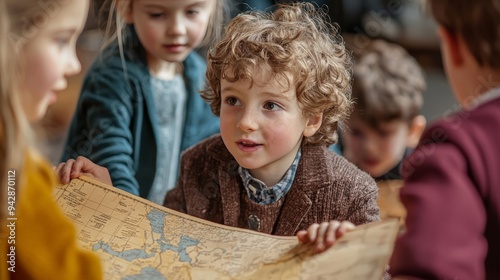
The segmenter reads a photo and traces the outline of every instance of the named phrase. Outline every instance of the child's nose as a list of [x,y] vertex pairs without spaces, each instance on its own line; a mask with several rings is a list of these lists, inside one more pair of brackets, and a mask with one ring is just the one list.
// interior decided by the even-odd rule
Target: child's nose
[[180,15],[175,15],[170,18],[171,20],[167,22],[168,26],[167,29],[168,35],[182,35],[186,33],[186,25],[184,16]]
[[368,152],[372,152],[377,150],[378,148],[377,142],[376,140],[369,137],[368,137],[364,139],[363,144],[364,151]]
[[66,75],[69,76],[74,75],[80,73],[81,69],[81,64],[76,54],[76,52],[77,51],[73,50],[70,55],[67,67]]
[[237,127],[243,131],[247,132],[256,130],[258,127],[255,116],[255,112],[253,112],[250,110],[245,110],[241,116],[237,124]]

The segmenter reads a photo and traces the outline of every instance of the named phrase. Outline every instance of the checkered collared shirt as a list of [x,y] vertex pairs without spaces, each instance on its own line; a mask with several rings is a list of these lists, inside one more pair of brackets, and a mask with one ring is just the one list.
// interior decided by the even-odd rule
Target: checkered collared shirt
[[295,158],[292,164],[283,177],[280,182],[275,185],[271,187],[267,187],[264,182],[252,177],[248,169],[246,169],[240,166],[238,169],[239,174],[243,182],[244,187],[249,197],[252,201],[256,203],[265,205],[274,203],[280,199],[288,192],[292,185],[296,172],[301,155],[301,150],[299,149]]

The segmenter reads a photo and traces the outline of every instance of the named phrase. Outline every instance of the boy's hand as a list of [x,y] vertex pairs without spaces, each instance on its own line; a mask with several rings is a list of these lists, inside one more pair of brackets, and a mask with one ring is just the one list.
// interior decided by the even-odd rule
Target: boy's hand
[[55,171],[60,180],[62,184],[67,184],[70,180],[78,177],[84,175],[91,177],[101,181],[109,185],[113,185],[107,168],[98,165],[89,160],[90,159],[80,156],[76,160],[72,159],[65,162],[60,163],[57,167]]
[[310,226],[307,230],[303,230],[299,231],[296,235],[300,242],[306,244],[313,243],[315,252],[318,253],[322,252],[331,247],[335,242],[335,241],[349,231],[353,230],[355,227],[355,225],[347,221],[340,222],[335,220],[328,222],[324,222],[320,224],[315,223]]

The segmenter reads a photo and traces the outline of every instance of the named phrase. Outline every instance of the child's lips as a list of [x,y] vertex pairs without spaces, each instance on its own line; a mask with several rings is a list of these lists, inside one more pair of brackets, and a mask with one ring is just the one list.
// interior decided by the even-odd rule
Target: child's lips
[[364,164],[370,166],[374,166],[378,164],[379,162],[378,160],[374,159],[365,159],[364,162]]
[[182,52],[186,47],[186,45],[184,44],[166,44],[162,46],[167,50],[171,52]]
[[48,103],[50,104],[54,104],[57,100],[57,92],[55,91],[51,91],[49,92]]
[[245,152],[252,152],[257,150],[263,145],[253,142],[254,141],[242,140],[244,141],[240,141],[236,142],[237,145],[239,149]]

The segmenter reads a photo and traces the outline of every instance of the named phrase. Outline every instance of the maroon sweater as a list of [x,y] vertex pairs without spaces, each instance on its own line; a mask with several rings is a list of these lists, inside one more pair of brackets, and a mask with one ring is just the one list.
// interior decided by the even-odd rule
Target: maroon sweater
[[379,220],[379,210],[376,202],[378,190],[373,179],[343,158],[321,146],[302,146],[302,154],[292,187],[286,195],[277,202],[269,205],[260,205],[252,202],[248,198],[237,170],[238,164],[224,145],[220,136],[214,136],[187,150],[183,155],[181,161],[181,169],[177,187],[168,193],[164,205],[172,209],[214,222],[230,226],[254,229],[257,222],[259,231],[276,235],[294,235],[297,231],[305,229],[312,224],[332,220],[348,220],[357,225]]
[[418,147],[403,165],[403,173],[405,184],[401,191],[401,199],[408,212],[406,221],[407,231],[397,242],[390,266],[392,276],[404,275],[425,279],[491,279],[500,280],[500,98],[496,98],[469,111],[464,111],[438,122],[426,130]]

